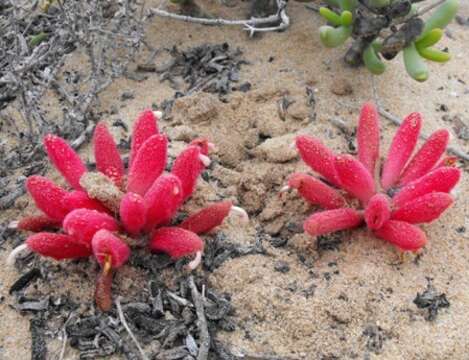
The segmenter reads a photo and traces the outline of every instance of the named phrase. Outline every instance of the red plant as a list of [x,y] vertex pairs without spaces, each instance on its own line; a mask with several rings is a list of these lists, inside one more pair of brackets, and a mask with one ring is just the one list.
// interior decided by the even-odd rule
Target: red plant
[[[220,225],[232,211],[247,218],[246,212],[227,201],[216,203],[187,218],[179,225],[171,226],[171,221],[181,206],[194,192],[199,175],[210,162],[208,151],[214,146],[205,139],[196,139],[177,157],[169,174],[164,174],[167,161],[167,137],[158,132],[157,119],[152,111],[146,109],[134,124],[128,171],[126,176],[124,164],[112,136],[104,123],[99,123],[95,128],[93,142],[97,173],[90,172],[74,150],[62,138],[48,134],[44,139],[44,146],[51,161],[73,189],[69,191],[42,176],[30,176],[26,182],[26,187],[41,214],[26,217],[13,225],[18,229],[36,232],[10,254],[8,262],[13,263],[17,254],[25,249],[59,260],[93,256],[102,268],[102,273],[97,277],[95,299],[99,308],[105,312],[112,306],[111,289],[113,272],[127,262],[130,255],[130,247],[144,243],[151,251],[168,253],[174,259],[194,255],[194,260],[189,263],[188,269],[195,269],[200,262],[204,244],[198,235],[205,233]],[[62,233],[42,232],[47,229],[59,229]]]
[[[364,224],[377,236],[391,243],[403,251],[416,251],[424,246],[427,240],[423,231],[413,224],[428,223],[438,218],[454,201],[449,193],[459,181],[461,174],[459,169],[450,166],[455,164],[455,158],[442,157],[448,144],[449,134],[447,130],[439,130],[433,133],[414,156],[410,159],[417,142],[422,122],[420,113],[413,113],[405,118],[393,139],[380,175],[380,181],[375,181],[376,167],[379,157],[379,118],[375,107],[370,103],[363,105],[357,131],[358,159],[350,155],[336,155],[317,139],[306,135],[301,135],[296,138],[296,146],[303,161],[315,172],[319,175],[319,179],[304,173],[294,173],[289,177],[287,189],[294,188],[309,202],[327,209],[313,214],[304,223],[304,229],[309,235],[316,236],[335,231],[354,228]],[[359,200],[354,201],[351,196]]]

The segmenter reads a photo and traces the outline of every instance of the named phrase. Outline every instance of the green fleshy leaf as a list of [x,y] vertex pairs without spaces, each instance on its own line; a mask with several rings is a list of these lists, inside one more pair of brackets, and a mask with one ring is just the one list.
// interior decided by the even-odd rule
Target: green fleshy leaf
[[351,12],[346,10],[345,12],[344,10],[340,16],[341,24],[344,26],[351,26],[353,23],[353,16]]
[[420,82],[426,81],[429,75],[427,66],[422,58],[418,52],[416,47],[414,43],[411,43],[408,47],[404,48],[403,52],[405,67],[408,74],[414,79]]
[[29,41],[29,44],[31,48],[33,48],[40,44],[42,42],[48,39],[48,34],[44,32],[41,32],[37,34],[32,36]]
[[342,25],[341,16],[336,13],[333,11],[325,7],[321,7],[319,10],[320,15],[324,17],[328,22],[334,26],[338,26]]
[[369,0],[370,5],[374,6],[376,8],[381,8],[390,5],[391,1],[392,0]]
[[421,56],[426,59],[436,62],[443,63],[448,61],[451,59],[451,55],[449,53],[439,50],[432,48],[417,48],[418,51]]
[[327,47],[331,48],[339,46],[343,44],[350,36],[352,32],[352,28],[350,27],[341,26],[336,28],[329,26],[325,25],[320,27],[320,38],[323,44]]
[[426,48],[435,45],[442,37],[444,33],[443,29],[438,28],[434,28],[436,29],[433,29],[423,36],[420,40],[416,41],[416,47],[419,48]]
[[341,7],[340,0],[324,0],[325,3],[333,7],[339,7],[339,8]]
[[357,6],[357,0],[338,0],[339,4],[340,7],[342,11],[353,11]]
[[448,0],[439,6],[427,20],[425,23],[424,29],[421,35],[418,40],[419,40],[429,32],[434,29],[438,28],[443,29],[452,21],[456,14],[459,6],[459,0]]
[[385,71],[386,67],[386,65],[382,62],[373,45],[371,43],[365,50],[363,54],[363,60],[365,64],[365,65],[370,72],[376,75],[380,75],[381,74]]

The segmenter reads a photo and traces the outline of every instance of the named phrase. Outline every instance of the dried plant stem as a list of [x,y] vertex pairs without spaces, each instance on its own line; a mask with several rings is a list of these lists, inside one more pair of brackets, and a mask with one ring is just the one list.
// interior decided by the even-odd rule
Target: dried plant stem
[[206,25],[227,26],[234,26],[261,25],[265,24],[272,23],[278,20],[278,15],[272,15],[268,17],[262,18],[254,18],[243,20],[231,20],[220,18],[214,19],[204,18],[200,18],[177,14],[156,8],[152,8],[148,10],[152,14],[162,17],[166,17],[181,21],[194,23]]
[[[162,17],[166,17],[182,21],[207,25],[226,26],[244,26],[244,30],[249,32],[251,37],[257,32],[267,32],[283,30],[287,28],[290,24],[290,20],[286,12],[286,6],[287,2],[284,0],[277,0],[278,10],[276,14],[263,18],[254,18],[243,20],[231,20],[220,18],[213,19],[193,17],[189,16],[176,14],[157,8],[148,9],[150,14]],[[280,21],[278,25],[270,27],[260,28],[255,26],[274,23]]]
[[120,321],[126,330],[132,340],[138,349],[143,360],[149,360],[135,336],[128,325],[125,319],[125,318],[121,305],[120,301],[120,297],[118,297],[115,302],[119,317]]
[[196,286],[192,275],[189,278],[189,285],[191,289],[191,293],[192,297],[196,310],[198,321],[199,333],[200,341],[200,345],[197,357],[197,360],[207,360],[210,347],[210,335],[208,331],[207,321],[205,315],[203,297],[199,292]]

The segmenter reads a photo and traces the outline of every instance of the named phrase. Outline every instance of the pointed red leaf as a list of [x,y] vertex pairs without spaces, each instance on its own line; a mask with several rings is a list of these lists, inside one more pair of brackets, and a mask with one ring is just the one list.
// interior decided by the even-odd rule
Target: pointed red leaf
[[445,151],[449,140],[449,132],[443,129],[437,131],[432,134],[417,153],[408,164],[403,173],[399,182],[400,185],[406,184],[421,177],[429,172],[434,167]]
[[202,240],[193,232],[177,227],[161,227],[154,233],[149,245],[152,252],[164,252],[175,259],[189,255],[203,250],[204,245]]
[[365,210],[365,220],[369,229],[378,229],[384,225],[384,223],[388,221],[391,215],[390,200],[386,195],[382,194],[376,194],[369,201]]
[[396,208],[402,207],[403,205],[412,200],[420,197],[426,194],[434,192],[443,192],[447,193],[451,191],[458,182],[462,173],[458,168],[446,167],[440,167],[432,171],[426,175],[404,186],[393,198],[393,203]]
[[50,218],[61,222],[69,210],[63,206],[63,200],[67,193],[65,190],[58,186],[50,180],[44,177],[36,175],[32,175],[26,181],[26,187],[33,199],[37,207]]
[[44,141],[44,146],[49,158],[53,164],[71,186],[78,190],[82,190],[79,181],[81,177],[87,170],[84,164],[78,155],[65,140],[55,135],[50,134],[45,136]]
[[78,242],[71,236],[63,234],[49,233],[44,232],[31,235],[26,241],[27,246],[33,251],[43,256],[51,257],[57,260],[78,258],[83,257],[91,256],[91,251],[90,247],[82,243]]
[[115,219],[109,215],[95,210],[85,209],[76,209],[69,213],[65,218],[63,222],[63,228],[66,233],[74,237],[79,241],[89,245],[95,233],[101,229],[106,229],[112,231],[117,231],[119,227]]
[[437,192],[429,193],[406,203],[400,208],[392,213],[391,219],[395,220],[399,220],[408,222],[414,224],[427,223],[437,219],[453,202],[453,197],[447,193]]
[[127,191],[133,192],[143,196],[153,183],[164,170],[166,165],[167,155],[167,138],[163,135],[154,135],[142,144],[130,168],[128,176]]
[[184,200],[190,197],[195,189],[198,177],[201,173],[205,167],[200,159],[201,151],[199,147],[194,145],[190,145],[184,150],[179,155],[174,162],[171,173],[178,177],[180,180],[182,185],[183,195]]
[[121,201],[120,206],[120,218],[125,228],[129,233],[133,235],[137,235],[143,228],[146,222],[146,216],[147,210],[143,199],[140,195],[133,193],[128,192]]
[[376,193],[375,186],[372,176],[362,163],[357,160],[352,156],[347,154],[345,155],[340,155],[336,157],[335,165],[341,186],[345,190],[365,203]]
[[117,186],[120,186],[122,182],[122,178],[124,174],[124,166],[119,152],[113,138],[104,122],[101,122],[96,125],[93,138],[94,152],[97,170],[104,174],[114,181]]
[[312,236],[316,236],[328,233],[358,227],[363,221],[363,215],[351,208],[343,208],[339,209],[329,210],[315,213],[305,220],[303,227],[306,232]]
[[374,233],[379,237],[391,243],[403,251],[416,251],[423,247],[428,242],[425,233],[421,229],[416,226],[403,221],[389,220],[378,230]]
[[317,139],[313,137],[305,135],[301,135],[296,137],[296,145],[300,155],[304,162],[319,174],[334,185],[339,186],[340,182],[337,175],[335,167],[335,157],[334,153]]
[[147,222],[145,226],[146,231],[149,231],[156,226],[168,224],[178,209],[182,204],[182,186],[179,178],[171,174],[164,174],[157,179],[146,193],[144,197],[144,202],[147,209]]
[[147,139],[154,135],[160,133],[158,132],[157,119],[151,109],[147,109],[140,114],[135,122],[133,129],[131,140],[131,150],[129,160],[129,167],[131,166],[140,148]]
[[184,229],[188,230],[197,234],[205,233],[222,224],[224,220],[229,214],[232,207],[232,201],[223,201],[211,205],[201,210],[185,219],[179,226]]
[[37,232],[47,229],[55,228],[60,226],[61,222],[56,220],[52,219],[46,215],[32,215],[34,216],[29,216],[22,219],[18,222],[17,229],[28,231]]
[[302,173],[294,173],[289,178],[288,183],[289,187],[297,189],[297,190],[302,197],[313,204],[317,204],[326,209],[334,209],[346,206],[346,202],[340,193],[335,190],[321,181],[309,175]]
[[402,171],[413,151],[417,142],[420,131],[422,121],[421,114],[417,113],[412,113],[405,118],[394,137],[392,142],[385,162],[383,168],[381,179],[381,183],[384,190],[388,189],[396,183]]
[[103,229],[96,232],[93,237],[91,242],[92,246],[93,253],[99,264],[103,267],[107,256],[111,258],[112,265],[111,265],[114,270],[122,266],[128,259],[130,255],[130,249],[126,243],[121,239],[108,230]]
[[66,194],[63,199],[63,205],[67,210],[67,212],[77,209],[82,208],[96,210],[102,212],[108,212],[107,208],[102,205],[99,201],[90,198],[84,191],[80,191],[76,190],[77,191],[72,191]]
[[373,178],[375,173],[375,165],[379,155],[379,143],[380,139],[379,116],[375,106],[371,103],[367,103],[362,107],[357,130],[358,158],[360,161],[368,170]]

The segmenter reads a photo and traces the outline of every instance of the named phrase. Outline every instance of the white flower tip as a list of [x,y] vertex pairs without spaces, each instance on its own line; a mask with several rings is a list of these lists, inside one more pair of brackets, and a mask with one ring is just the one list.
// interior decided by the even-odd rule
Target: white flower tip
[[458,199],[459,195],[460,195],[460,191],[459,184],[457,184],[450,192],[450,193],[454,198],[454,200]]
[[18,255],[20,253],[26,250],[30,251],[27,245],[28,244],[23,243],[25,244],[20,245],[11,251],[11,252],[8,256],[6,262],[8,266],[14,266],[16,258]]
[[291,149],[295,149],[296,147],[296,143],[294,142],[290,144],[289,147]]
[[199,251],[197,252],[196,253],[195,258],[190,262],[187,264],[186,269],[189,271],[191,271],[197,268],[201,262],[202,257],[202,253],[203,252]]
[[243,208],[235,206],[232,206],[230,212],[231,213],[235,215],[240,217],[243,221],[244,223],[248,223],[249,221],[249,216],[245,210]]
[[288,185],[286,185],[284,186],[280,189],[281,194],[282,193],[283,193],[288,191],[292,188]]
[[17,229],[18,227],[19,221],[11,221],[8,225],[8,229]]
[[161,111],[153,111],[154,116],[158,119],[162,119],[163,115],[163,112]]
[[213,152],[217,151],[217,149],[214,143],[208,142],[207,144],[209,151],[215,151]]
[[208,156],[201,154],[199,154],[199,158],[200,160],[204,165],[206,167],[210,166],[211,162],[210,158]]

